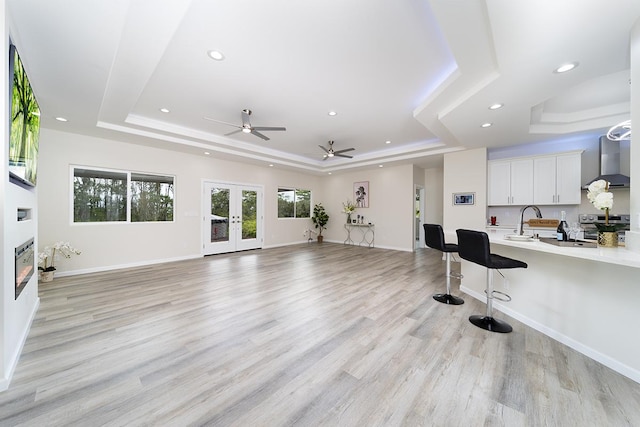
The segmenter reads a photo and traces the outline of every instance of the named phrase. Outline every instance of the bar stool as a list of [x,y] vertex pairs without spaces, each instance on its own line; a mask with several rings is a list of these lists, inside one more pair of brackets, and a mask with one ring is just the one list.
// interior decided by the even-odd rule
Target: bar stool
[[483,266],[487,268],[487,286],[485,291],[487,299],[487,306],[486,315],[471,315],[468,320],[476,326],[493,332],[508,333],[512,331],[512,327],[504,321],[493,318],[492,313],[492,302],[494,298],[506,302],[511,300],[510,296],[502,292],[493,290],[493,270],[520,268],[527,268],[527,264],[517,260],[490,253],[490,245],[488,236],[485,232],[481,232],[472,230],[458,229],[456,231],[458,238],[459,255],[463,259]]
[[[437,224],[424,224],[425,240],[427,246],[441,251],[445,254],[446,264],[446,294],[434,294],[433,299],[442,303],[453,305],[460,305],[464,303],[463,299],[459,297],[451,295],[451,287],[450,280],[452,275],[451,272],[451,253],[458,252],[458,245],[445,243],[443,230],[441,226]],[[455,275],[456,278],[460,278],[462,275]]]

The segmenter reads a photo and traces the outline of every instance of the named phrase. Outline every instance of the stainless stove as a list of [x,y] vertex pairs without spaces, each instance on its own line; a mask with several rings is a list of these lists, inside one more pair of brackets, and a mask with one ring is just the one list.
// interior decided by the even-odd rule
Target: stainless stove
[[[584,231],[584,238],[597,240],[597,229],[595,224],[605,224],[605,214],[590,214],[579,214],[578,218],[582,228]],[[625,239],[625,235],[624,231],[630,229],[630,214],[609,214],[609,224],[618,224],[623,227],[619,230],[619,242],[624,243]]]

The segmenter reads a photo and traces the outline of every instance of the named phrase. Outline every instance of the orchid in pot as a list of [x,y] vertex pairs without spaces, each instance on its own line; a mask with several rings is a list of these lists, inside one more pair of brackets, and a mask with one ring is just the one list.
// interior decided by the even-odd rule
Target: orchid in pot
[[598,230],[598,245],[605,246],[613,247],[617,246],[617,231],[624,226],[617,224],[609,224],[609,211],[613,206],[613,195],[609,190],[609,183],[605,180],[598,180],[591,183],[588,187],[587,198],[596,208],[605,211],[605,224],[595,223]]
[[346,219],[347,224],[351,223],[351,214],[356,210],[356,206],[352,201],[348,199],[346,202],[343,202],[343,210],[342,212],[347,214],[347,221]]
[[42,281],[47,282],[53,280],[53,273],[56,269],[55,264],[56,260],[61,256],[68,259],[74,254],[78,255],[82,253],[77,249],[71,246],[69,242],[60,241],[50,246],[45,246],[42,252],[38,252],[38,268],[41,272]]

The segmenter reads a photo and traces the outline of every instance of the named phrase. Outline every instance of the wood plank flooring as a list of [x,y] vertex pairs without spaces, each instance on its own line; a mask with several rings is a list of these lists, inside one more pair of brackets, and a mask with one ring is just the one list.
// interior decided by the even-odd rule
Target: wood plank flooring
[[438,251],[427,249],[412,253],[340,245],[308,244],[214,256],[195,260],[64,278],[40,286],[41,304],[9,390],[0,394],[0,426],[55,426],[505,426],[640,426],[640,385],[503,314],[497,314],[515,327],[512,334],[494,334],[472,326],[467,316],[484,312],[485,306],[467,295],[463,306],[448,306],[434,301],[431,294],[444,291],[444,264]]

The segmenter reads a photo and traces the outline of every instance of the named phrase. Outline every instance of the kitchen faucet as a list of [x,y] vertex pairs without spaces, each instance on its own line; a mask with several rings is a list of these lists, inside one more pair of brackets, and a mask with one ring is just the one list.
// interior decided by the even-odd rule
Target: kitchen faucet
[[524,212],[527,208],[531,208],[535,211],[537,218],[542,218],[542,215],[540,210],[537,206],[533,205],[527,205],[523,207],[522,207],[520,211],[520,219],[518,225],[518,227],[516,231],[518,235],[523,235],[523,216]]

